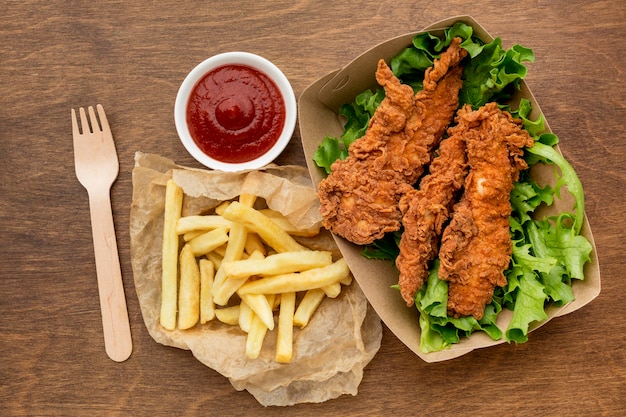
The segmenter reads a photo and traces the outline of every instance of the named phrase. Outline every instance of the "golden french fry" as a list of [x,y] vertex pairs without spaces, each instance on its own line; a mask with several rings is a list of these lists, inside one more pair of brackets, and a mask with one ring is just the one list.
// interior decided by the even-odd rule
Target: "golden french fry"
[[176,224],[181,215],[183,195],[183,191],[173,180],[169,180],[166,185],[163,233],[162,258],[161,303],[160,314],[160,322],[161,326],[168,330],[174,330],[176,327],[178,272],[178,259],[179,237],[176,231]]
[[241,330],[247,333],[249,331],[252,320],[254,316],[254,312],[248,305],[245,301],[241,300],[240,305],[239,321],[238,323]]
[[179,259],[180,265],[180,276],[178,306],[179,313],[178,322],[178,328],[184,330],[195,326],[199,319],[200,291],[200,274],[198,265],[189,245],[187,244],[182,248]]
[[[254,312],[257,317],[265,324],[265,326],[271,330],[274,328],[273,308],[273,304],[274,298],[272,297],[272,304],[268,304],[268,296],[261,294],[244,294],[239,296]],[[270,294],[273,296],[275,294]]]
[[300,302],[294,314],[294,325],[305,327],[316,310],[326,296],[323,290],[319,289],[313,289],[306,292],[306,293]]
[[230,205],[230,202],[228,201],[224,201],[215,208],[214,210],[217,215],[222,215],[223,211]]
[[218,228],[194,238],[188,242],[193,253],[196,257],[204,255],[214,250],[225,243],[230,239],[226,228]]
[[[225,262],[227,262],[241,259],[244,252],[244,248],[247,235],[247,231],[246,227],[238,223],[232,223],[226,248],[222,262],[222,266],[217,270],[212,290],[213,295],[218,293],[219,289],[223,284],[226,278],[222,267]],[[225,305],[218,302],[215,303],[219,305]]]
[[218,215],[194,215],[182,217],[178,220],[176,231],[180,235],[193,231],[200,230],[206,231],[218,228],[224,228],[229,229],[231,222]]
[[321,288],[324,292],[327,297],[332,298],[336,298],[341,292],[341,284],[340,282],[336,282],[336,283],[325,286]]
[[188,242],[193,239],[207,232],[206,230],[195,230],[186,233],[182,235],[185,242]]
[[239,321],[240,309],[240,305],[236,305],[232,306],[223,308],[219,308],[215,310],[215,315],[220,322],[231,325],[238,325]]
[[214,250],[206,254],[206,258],[212,262],[214,266],[214,269],[217,270],[220,268],[222,260],[223,260],[223,256],[218,253],[218,252]]
[[267,255],[267,251],[263,243],[258,234],[252,232],[248,232],[244,250],[247,254],[251,254],[256,251],[264,255]]
[[244,225],[238,224],[232,224],[230,229],[229,238],[225,249],[224,256],[224,261],[231,261],[240,259],[244,251],[245,243],[247,236],[247,230]]
[[226,253],[227,243],[225,244],[220,246],[212,251],[222,257],[223,259]]
[[350,272],[347,264],[343,258],[330,265],[323,267],[308,270],[298,273],[285,274],[272,276],[259,279],[254,281],[250,281],[243,285],[238,291],[238,295],[253,294],[275,294],[287,292],[293,292],[304,291],[316,288],[321,288],[339,282],[347,276]]
[[211,289],[214,278],[215,268],[214,263],[207,259],[202,259],[199,261],[200,279],[200,323],[204,324],[214,319],[215,317],[215,306],[211,292]]
[[239,196],[239,203],[249,207],[253,207],[257,198],[257,196],[253,194],[248,194],[244,193]]
[[280,227],[289,234],[293,236],[310,237],[318,235],[320,231],[320,226],[315,226],[307,228],[299,228],[295,226],[280,212],[269,209],[261,209],[260,212],[265,215],[269,218]]
[[280,305],[281,301],[281,295],[283,294],[275,294],[274,303],[272,306],[272,309],[273,311],[277,311]]
[[[268,328],[264,322],[256,314],[253,318],[246,341],[246,354],[250,359],[254,359],[258,358],[262,347],[263,341],[267,332]],[[262,296],[266,299],[266,303],[271,306],[274,302],[274,295]]]
[[350,274],[339,282],[346,287],[352,283],[352,275]]
[[258,316],[255,315],[252,320],[251,324],[246,341],[246,345],[245,349],[247,357],[251,359],[255,359],[258,358],[262,347],[262,344],[268,329]]
[[280,363],[287,363],[291,362],[293,351],[293,326],[296,296],[295,292],[290,292],[280,294],[280,310],[279,314],[276,347],[275,360]]
[[[227,304],[231,297],[247,280],[250,276],[244,276],[237,278],[225,279],[223,283],[213,291],[213,299],[215,303],[222,306]],[[259,252],[254,252],[246,261],[250,260],[252,262],[264,259],[264,256]],[[223,262],[222,265],[223,272],[227,277],[226,266],[234,262],[243,262],[241,261],[232,261],[230,262]]]
[[268,256],[262,259],[251,259],[228,262],[223,264],[222,267],[227,277],[231,279],[237,279],[246,278],[253,275],[263,276],[284,274],[303,271],[332,264],[332,253],[328,251],[299,251],[297,252],[284,252]]
[[227,219],[241,224],[245,226],[250,230],[258,234],[267,244],[278,252],[307,250],[299,244],[287,233],[266,216],[254,209],[237,202],[232,202],[222,214]]

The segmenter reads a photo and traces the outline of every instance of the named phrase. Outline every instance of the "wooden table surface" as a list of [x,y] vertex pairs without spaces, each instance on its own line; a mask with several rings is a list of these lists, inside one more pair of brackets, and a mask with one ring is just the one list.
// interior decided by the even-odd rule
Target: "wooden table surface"
[[[210,2],[152,1],[44,2],[8,0],[3,3],[0,19],[0,232],[0,414],[9,416],[78,415],[160,416],[231,415],[529,415],[626,415],[626,358],[624,344],[626,333],[624,231],[626,141],[624,135],[626,93],[624,88],[626,3],[620,0],[588,1],[569,0],[510,2],[504,10],[496,0],[470,6],[465,0],[431,2],[295,1],[214,1]],[[444,18],[463,14],[471,15],[507,47],[518,42],[533,49],[537,58],[526,79],[561,143],[561,149],[577,171],[585,187],[587,215],[595,237],[602,276],[602,293],[592,303],[533,332],[528,343],[479,350],[448,362],[429,364],[419,359],[385,328],[380,351],[367,367],[357,396],[345,396],[320,404],[262,408],[249,393],[236,391],[226,378],[196,361],[189,352],[159,345],[151,339],[144,326],[133,283],[128,228],[135,151],[157,153],[189,166],[199,166],[179,143],[172,118],[176,91],[187,72],[203,59],[220,52],[242,50],[257,53],[275,62],[288,76],[297,95],[318,78],[342,66],[363,51],[388,38],[419,29]],[[121,172],[112,189],[112,202],[134,346],[132,357],[121,364],[109,360],[104,352],[87,197],[74,174],[69,108],[103,103],[116,140]],[[298,130],[277,163],[305,165]]]

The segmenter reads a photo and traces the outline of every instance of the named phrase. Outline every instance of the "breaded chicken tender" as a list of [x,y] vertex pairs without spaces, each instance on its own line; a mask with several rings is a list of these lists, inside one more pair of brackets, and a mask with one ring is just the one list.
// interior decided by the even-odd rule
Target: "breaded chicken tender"
[[439,242],[444,226],[449,218],[453,204],[464,182],[468,167],[467,163],[465,143],[461,134],[466,130],[464,124],[460,124],[449,130],[451,136],[442,141],[437,155],[432,161],[429,174],[422,179],[419,190],[411,190],[404,195],[399,203],[403,216],[402,221],[404,228],[399,246],[400,253],[396,260],[396,265],[399,271],[399,285],[401,294],[408,307],[413,305],[416,292],[422,287],[429,274],[430,261],[437,257],[439,248]]
[[523,158],[523,148],[533,144],[533,140],[523,128],[521,120],[513,118],[510,113],[500,110],[496,103],[489,103],[474,112],[468,105],[459,110],[458,117],[469,127],[463,133],[470,170],[465,180],[463,197],[455,206],[450,223],[444,230],[439,253],[440,262],[439,277],[449,282],[448,299],[448,314],[456,317],[473,315],[477,320],[483,317],[485,305],[491,302],[495,287],[506,285],[505,270],[509,264],[512,251],[512,242],[509,230],[509,218],[511,214],[510,194],[521,170],[526,169],[527,165]]
[[423,174],[425,166],[430,163],[432,152],[439,144],[458,106],[458,93],[462,85],[460,62],[468,53],[459,46],[461,39],[457,37],[435,63],[426,71],[423,90],[414,95],[410,86],[401,84],[383,60],[379,62],[376,77],[378,83],[384,88],[386,96],[371,119],[366,134],[351,144],[348,157],[344,160],[335,162],[331,167],[332,173],[318,185],[320,208],[326,228],[356,244],[368,244],[401,227],[402,212],[399,207],[399,200]]

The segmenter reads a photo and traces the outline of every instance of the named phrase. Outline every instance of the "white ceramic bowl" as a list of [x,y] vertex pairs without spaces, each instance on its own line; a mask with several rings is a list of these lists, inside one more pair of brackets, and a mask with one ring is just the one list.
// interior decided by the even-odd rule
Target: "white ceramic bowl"
[[[256,169],[260,168],[272,162],[285,149],[291,138],[296,125],[297,107],[295,95],[288,80],[281,70],[268,60],[255,54],[244,52],[228,52],[210,57],[196,66],[185,78],[177,94],[174,111],[175,123],[178,134],[185,148],[197,161],[209,168],[229,172]],[[285,108],[285,122],[281,133],[278,139],[271,149],[259,157],[248,162],[236,163],[228,163],[217,160],[209,156],[200,149],[193,139],[188,128],[186,113],[189,97],[197,83],[210,71],[225,65],[245,65],[263,73],[275,83],[283,97]]]

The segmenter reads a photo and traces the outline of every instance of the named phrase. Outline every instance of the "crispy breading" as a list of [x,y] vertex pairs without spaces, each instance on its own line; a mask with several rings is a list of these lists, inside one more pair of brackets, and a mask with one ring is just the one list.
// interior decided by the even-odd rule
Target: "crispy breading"
[[336,162],[331,166],[332,173],[318,185],[320,208],[326,228],[356,244],[368,244],[383,237],[385,233],[398,230],[401,225],[402,214],[399,208],[399,201],[403,194],[411,190],[413,185],[424,172],[424,166],[430,162],[432,152],[438,145],[458,106],[458,93],[462,84],[460,63],[467,53],[464,49],[460,48],[460,38],[456,38],[433,66],[426,71],[423,90],[414,95],[410,86],[401,84],[383,60],[379,62],[376,74],[377,81],[385,90],[386,96],[372,118],[364,136],[353,142],[349,149],[349,155],[345,160]]
[[[462,137],[465,125],[458,125],[450,130],[451,136],[442,141],[437,155],[431,163],[429,174],[421,180],[419,190],[412,190],[401,198],[400,207],[403,214],[402,221],[404,228],[399,246],[400,253],[396,260],[396,265],[399,271],[399,284],[401,295],[408,306],[413,306],[415,294],[422,287],[429,274],[430,261],[437,257],[442,230],[449,218],[452,206],[467,174],[467,162],[465,144]],[[455,129],[458,133],[454,134]]]
[[526,169],[527,165],[523,159],[523,147],[532,145],[533,141],[527,131],[523,130],[521,120],[513,118],[510,113],[500,110],[496,103],[489,103],[474,112],[467,106],[460,110],[458,118],[464,119],[469,127],[463,134],[470,170],[465,180],[464,193],[460,201],[455,205],[450,224],[444,229],[439,254],[440,260],[439,277],[449,282],[448,297],[448,313],[455,317],[473,315],[477,320],[483,317],[485,305],[491,301],[495,287],[507,285],[504,270],[508,267],[512,250],[512,242],[509,230],[509,218],[511,214],[510,194],[521,170]]

